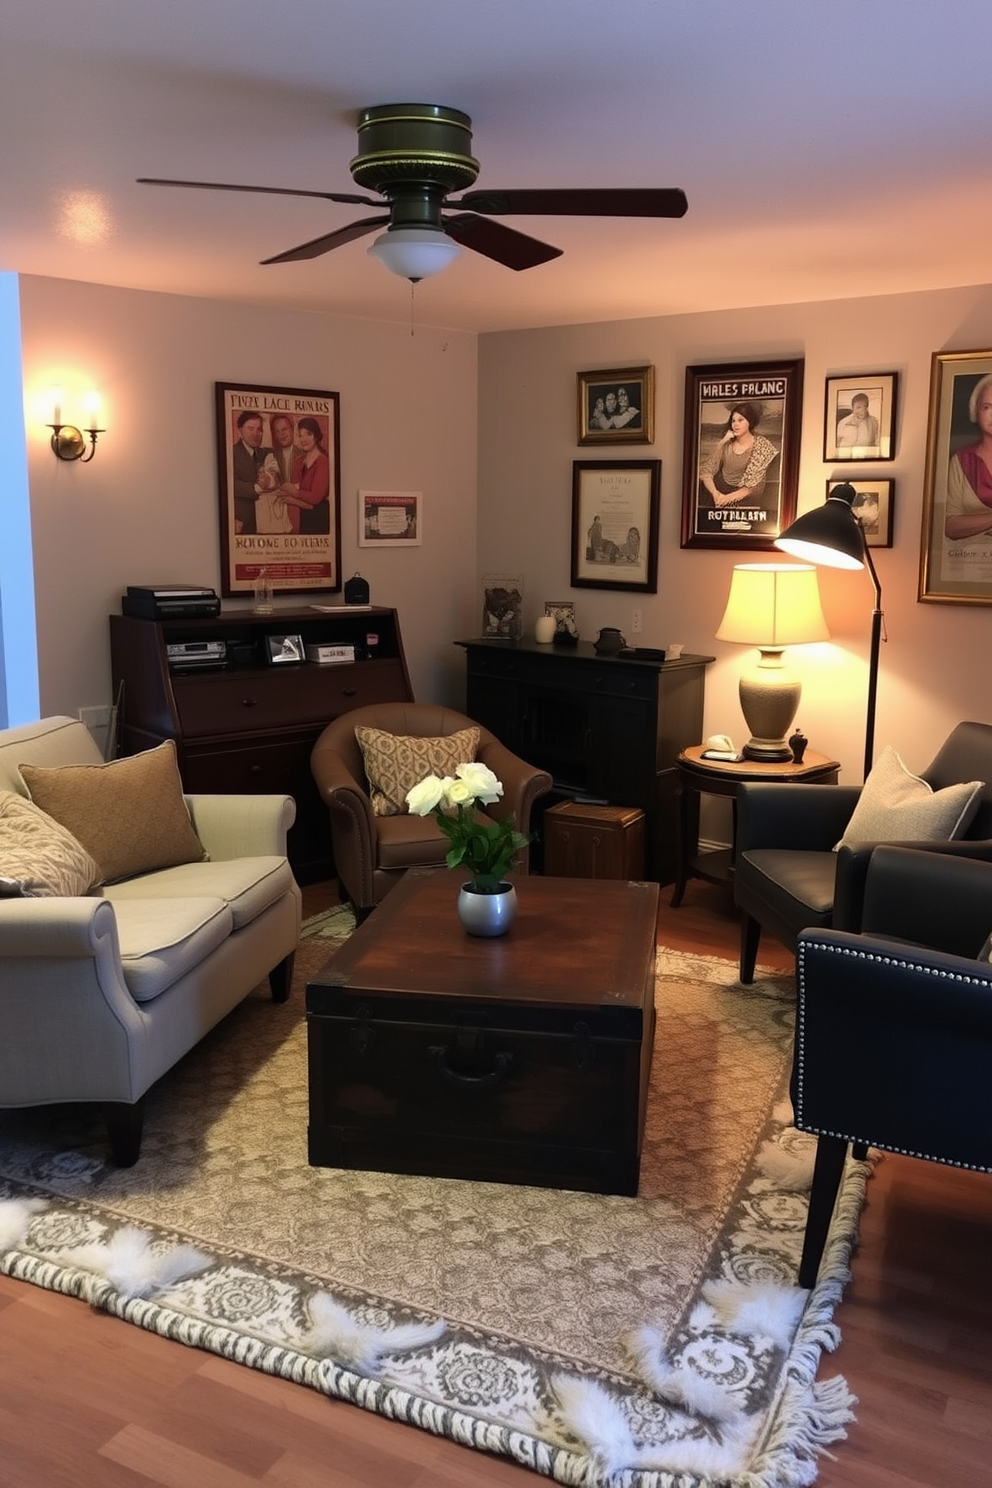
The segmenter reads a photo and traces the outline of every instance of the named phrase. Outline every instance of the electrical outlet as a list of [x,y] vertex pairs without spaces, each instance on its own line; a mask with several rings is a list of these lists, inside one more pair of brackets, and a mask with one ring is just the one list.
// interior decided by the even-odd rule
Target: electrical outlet
[[642,612],[640,608],[635,608],[632,613],[632,633],[637,634],[641,633],[642,629]]

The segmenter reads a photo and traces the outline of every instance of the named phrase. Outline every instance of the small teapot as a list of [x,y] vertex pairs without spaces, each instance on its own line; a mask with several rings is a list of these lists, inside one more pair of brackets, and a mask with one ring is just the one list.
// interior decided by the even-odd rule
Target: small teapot
[[602,656],[615,656],[628,645],[619,628],[611,627],[600,628],[599,636],[594,644],[595,653]]

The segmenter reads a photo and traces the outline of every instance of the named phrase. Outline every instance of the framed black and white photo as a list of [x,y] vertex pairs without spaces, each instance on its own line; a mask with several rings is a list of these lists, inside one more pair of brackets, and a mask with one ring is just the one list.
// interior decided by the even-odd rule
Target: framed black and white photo
[[796,514],[804,362],[800,360],[686,367],[682,529],[682,548],[769,549]]
[[481,635],[485,638],[508,640],[519,640],[522,635],[522,612],[524,579],[522,574],[486,573],[482,579],[482,622]]
[[840,484],[851,484],[857,494],[852,506],[852,511],[864,529],[868,547],[891,547],[893,543],[894,480],[890,478],[850,480],[848,483],[829,479],[826,484],[827,497]]
[[646,366],[578,372],[577,377],[577,442],[581,445],[641,444],[654,442],[654,366]]
[[341,590],[341,562],[338,393],[267,385],[215,383],[218,454],[221,564],[221,594],[226,597],[251,596],[260,570],[264,569],[276,595]]
[[932,359],[918,600],[922,601],[977,605],[992,605],[992,367],[992,350],[934,354]]
[[825,386],[824,458],[826,462],[885,460],[895,459],[895,417],[897,373],[890,372],[852,375],[826,378]]
[[300,634],[270,634],[265,637],[269,664],[276,665],[298,663],[303,662],[305,658],[304,645]]
[[573,462],[573,484],[571,550],[571,586],[656,593],[661,472],[661,460]]

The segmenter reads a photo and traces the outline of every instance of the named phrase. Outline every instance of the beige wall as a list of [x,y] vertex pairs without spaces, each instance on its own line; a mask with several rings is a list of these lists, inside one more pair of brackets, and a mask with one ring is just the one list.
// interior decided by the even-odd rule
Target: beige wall
[[[360,569],[370,582],[373,601],[398,608],[416,697],[457,703],[463,695],[463,656],[451,639],[476,628],[476,338],[469,334],[342,318],[124,290],[35,277],[20,280],[25,393],[36,588],[42,713],[67,712],[111,701],[107,619],[128,583],[184,582],[220,586],[213,382],[240,381],[335,390],[341,394],[342,575]],[[424,540],[419,548],[373,550],[357,547],[357,492],[360,488],[418,490],[424,495]],[[107,429],[89,466],[60,464],[48,448],[48,388],[61,382],[68,399],[91,386],[101,390]]]
[[[873,550],[883,590],[888,641],[882,645],[876,746],[894,743],[912,767],[923,768],[953,723],[964,717],[992,719],[982,659],[992,631],[992,609],[917,603],[919,552],[931,353],[940,350],[992,347],[992,286],[951,291],[491,334],[480,337],[480,567],[525,572],[525,621],[531,625],[546,598],[573,598],[582,637],[593,640],[603,624],[618,625],[631,640],[632,609],[643,609],[643,645],[683,642],[687,650],[718,657],[708,672],[705,732],[727,731],[739,745],[747,738],[737,699],[738,672],[755,652],[715,641],[734,561],[755,561],[762,554],[680,549],[684,372],[686,365],[795,356],[806,359],[799,511],[823,502],[826,478],[846,473],[822,463],[825,376],[895,370],[899,376],[895,461],[847,468],[850,475],[890,475],[895,481],[894,548]],[[576,371],[653,363],[657,374],[655,444],[615,449],[617,458],[661,458],[662,484],[658,594],[647,596],[569,587],[572,461],[609,457],[603,450],[576,446]],[[861,780],[866,674],[872,591],[867,575],[821,571],[820,587],[833,642],[792,651],[790,660],[805,680],[799,717],[813,748],[841,760],[846,782]]]
[[[679,548],[684,367],[688,364],[797,355],[806,358],[800,510],[822,501],[830,468],[822,463],[823,380],[828,374],[898,371],[897,459],[856,470],[896,479],[895,547],[876,551],[889,638],[882,650],[877,743],[894,742],[912,766],[923,767],[954,720],[990,716],[978,658],[992,623],[989,609],[917,603],[916,594],[931,352],[992,346],[992,287],[495,334],[483,336],[296,313],[27,277],[20,282],[43,712],[69,711],[110,700],[107,618],[127,582],[219,582],[213,382],[235,380],[336,389],[341,394],[343,573],[365,572],[375,601],[399,608],[417,697],[459,703],[464,662],[452,639],[478,630],[477,574],[489,569],[525,573],[528,624],[549,598],[574,597],[583,636],[615,623],[629,634],[634,603],[644,611],[644,644],[676,642],[719,658],[709,670],[705,728],[744,739],[736,682],[749,651],[714,641],[735,555]],[[571,461],[602,454],[575,444],[575,374],[578,369],[649,363],[657,368],[656,442],[617,453],[663,460],[659,589],[653,597],[569,588]],[[821,572],[821,591],[834,642],[792,654],[806,685],[799,717],[813,748],[841,759],[847,781],[860,779],[871,588],[866,576]],[[58,465],[47,448],[45,390],[54,382],[101,388],[108,428],[92,466]],[[355,502],[359,487],[423,490],[425,543],[412,551],[358,549]]]

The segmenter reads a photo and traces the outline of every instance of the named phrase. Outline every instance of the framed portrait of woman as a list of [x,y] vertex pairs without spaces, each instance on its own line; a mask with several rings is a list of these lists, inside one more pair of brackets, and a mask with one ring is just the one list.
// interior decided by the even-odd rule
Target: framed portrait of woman
[[918,600],[924,602],[981,605],[992,605],[992,351],[936,353],[932,356]]
[[341,590],[340,483],[338,393],[265,385],[216,383],[215,390],[218,454],[221,567],[221,594],[226,597],[250,596],[263,568],[275,594]]
[[793,519],[796,511],[804,362],[800,359],[743,364],[722,364],[686,367],[682,531],[682,548],[772,549],[774,541]]

